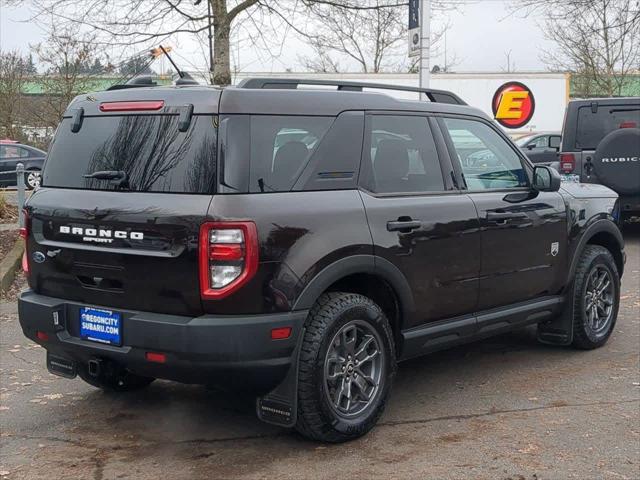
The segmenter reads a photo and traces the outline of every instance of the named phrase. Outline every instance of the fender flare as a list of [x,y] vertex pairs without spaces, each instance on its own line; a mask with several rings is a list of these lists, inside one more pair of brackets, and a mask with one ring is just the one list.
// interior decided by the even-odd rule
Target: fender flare
[[406,279],[399,269],[391,262],[379,256],[366,255],[356,255],[342,258],[332,263],[320,271],[304,288],[293,305],[293,310],[301,310],[310,309],[321,294],[335,282],[350,275],[361,273],[375,275],[386,281],[396,293],[400,305],[400,309],[403,315],[414,310],[415,304],[411,289]]
[[[574,252],[571,262],[567,281],[570,283],[575,275],[580,256],[589,240],[598,233],[603,233],[603,232],[611,234],[617,242],[620,251],[624,251],[624,240],[622,234],[617,226],[613,221],[605,219],[600,219],[589,226],[583,233]],[[621,277],[622,275],[623,271],[619,271]]]

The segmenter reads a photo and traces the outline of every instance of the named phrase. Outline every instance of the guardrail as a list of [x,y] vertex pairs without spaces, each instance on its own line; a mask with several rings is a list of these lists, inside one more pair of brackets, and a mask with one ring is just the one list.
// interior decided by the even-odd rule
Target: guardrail
[[25,171],[24,164],[18,163],[15,170],[0,172],[0,176],[7,175],[15,174],[17,178],[16,177],[17,193],[17,205],[19,217],[19,223],[22,227],[24,223],[24,218],[23,209],[25,201],[26,192],[25,179]]

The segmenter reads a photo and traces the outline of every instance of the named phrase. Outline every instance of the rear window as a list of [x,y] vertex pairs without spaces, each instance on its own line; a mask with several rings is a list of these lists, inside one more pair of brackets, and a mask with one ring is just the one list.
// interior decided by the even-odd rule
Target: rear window
[[586,150],[595,150],[602,139],[611,132],[620,128],[640,128],[640,107],[619,105],[620,106],[600,105],[594,114],[590,106],[579,107],[578,114],[576,140],[576,148]]
[[[43,175],[42,186],[82,189],[135,191],[140,192],[184,193],[213,193],[216,181],[217,149],[217,117],[208,115],[194,115],[186,133],[178,130],[178,115],[125,115],[119,116],[85,117],[79,132],[71,133],[71,119],[64,119],[58,128],[55,139],[50,148]],[[118,186],[116,181],[84,177],[97,171],[121,171],[126,173],[126,182]]]
[[224,192],[243,192],[262,193],[290,191],[302,173],[335,119],[331,117],[282,116],[266,115],[231,115],[222,120],[220,129],[223,170],[221,181]]

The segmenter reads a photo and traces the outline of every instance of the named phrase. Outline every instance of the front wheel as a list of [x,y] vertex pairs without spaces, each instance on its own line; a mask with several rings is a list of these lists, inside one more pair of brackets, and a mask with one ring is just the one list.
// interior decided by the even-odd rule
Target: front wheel
[[602,246],[594,245],[588,245],[581,255],[576,272],[574,294],[573,346],[582,349],[593,349],[604,345],[613,331],[616,321],[619,307],[620,285],[619,274],[614,260],[610,252]]
[[343,442],[360,437],[373,428],[384,409],[395,374],[396,364],[393,336],[387,319],[382,311],[371,299],[358,294],[334,292],[321,295],[309,314],[299,360],[298,413],[296,428],[304,436],[317,440],[331,442]]

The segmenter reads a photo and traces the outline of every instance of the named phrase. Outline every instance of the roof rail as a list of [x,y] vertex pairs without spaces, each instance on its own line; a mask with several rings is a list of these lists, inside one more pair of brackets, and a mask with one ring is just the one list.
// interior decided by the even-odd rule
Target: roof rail
[[311,79],[281,78],[248,78],[241,81],[237,86],[238,88],[259,89],[296,89],[301,85],[337,86],[337,90],[362,92],[364,88],[401,91],[423,93],[428,97],[431,102],[466,105],[464,101],[454,93],[448,91],[405,86],[371,83],[367,83],[352,81]]

